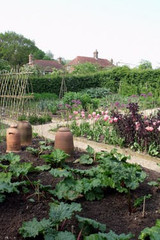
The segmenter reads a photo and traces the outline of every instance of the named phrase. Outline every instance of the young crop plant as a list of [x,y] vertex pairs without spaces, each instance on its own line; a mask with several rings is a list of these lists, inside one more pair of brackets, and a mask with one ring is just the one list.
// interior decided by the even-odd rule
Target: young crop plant
[[54,203],[50,203],[50,208],[49,215],[48,219],[44,218],[40,221],[39,221],[35,218],[34,217],[31,221],[25,222],[23,223],[21,228],[19,229],[19,233],[25,238],[33,238],[43,236],[45,240],[56,240],[54,239],[61,240],[65,240],[63,239],[70,240],[74,240],[76,239],[74,235],[70,232],[66,231],[63,231],[66,221],[72,217],[75,212],[80,212],[81,210],[81,205],[77,203],[73,203],[69,204],[63,202],[59,203],[55,202]]
[[[60,199],[64,199],[73,201],[80,197],[84,197],[88,200],[99,200],[103,198],[104,194],[104,190],[107,188],[113,188],[119,192],[123,192],[128,194],[129,199],[130,199],[131,190],[138,188],[140,183],[143,182],[146,177],[146,173],[142,170],[140,166],[126,162],[127,158],[126,156],[118,153],[115,150],[110,153],[106,152],[100,152],[96,154],[97,165],[90,168],[86,170],[72,168],[64,165],[63,168],[57,169],[51,169],[49,173],[55,177],[62,177],[62,180],[57,183],[55,189],[50,192]],[[94,156],[94,150],[88,146],[88,150],[92,156]],[[131,202],[129,200],[129,206],[130,206]],[[129,210],[131,213],[131,206]]]
[[112,231],[108,232],[110,233],[101,233],[101,232],[89,235],[90,236],[86,236],[85,235],[84,240],[129,240],[133,238],[135,236],[131,233],[127,234],[121,233],[123,234],[118,235]]
[[63,166],[65,161],[67,157],[68,157],[70,156],[63,151],[59,149],[56,149],[49,154],[42,155],[41,158],[43,158],[45,161],[46,162],[52,165],[53,166],[57,166],[55,167],[62,166]]
[[141,240],[159,240],[160,238],[160,220],[158,219],[157,218],[156,222],[155,226],[154,226],[150,228],[148,227],[141,231],[141,234],[140,234],[138,239]]
[[38,148],[28,147],[25,149],[33,155],[38,157],[45,151],[49,151],[53,150],[53,147],[51,146],[47,146],[45,141],[41,141],[39,142],[40,146]]
[[26,181],[24,181],[24,177],[26,177],[28,173],[32,170],[32,164],[30,163],[24,163],[20,162],[20,156],[13,153],[7,153],[9,154],[1,155],[0,158],[0,170],[2,170],[0,173],[0,202],[4,201],[7,194],[10,193],[14,192],[19,193],[19,187],[24,186],[26,185]]
[[79,227],[81,230],[81,234],[82,236],[86,236],[92,233],[96,230],[98,231],[105,232],[106,230],[106,225],[98,222],[94,220],[88,218],[82,217],[78,215],[76,215],[76,217],[79,223]]
[[76,163],[79,162],[81,164],[86,165],[90,165],[94,162],[96,161],[96,153],[93,148],[88,145],[88,147],[86,149],[87,153],[82,155],[83,156],[79,157],[81,158],[75,161]]

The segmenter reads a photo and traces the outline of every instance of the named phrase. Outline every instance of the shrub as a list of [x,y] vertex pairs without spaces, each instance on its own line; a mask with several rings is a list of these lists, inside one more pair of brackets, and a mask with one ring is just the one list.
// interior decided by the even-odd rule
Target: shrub
[[98,88],[93,88],[85,89],[81,92],[84,93],[88,94],[91,98],[101,98],[105,97],[110,94],[111,94],[110,89],[97,87]]

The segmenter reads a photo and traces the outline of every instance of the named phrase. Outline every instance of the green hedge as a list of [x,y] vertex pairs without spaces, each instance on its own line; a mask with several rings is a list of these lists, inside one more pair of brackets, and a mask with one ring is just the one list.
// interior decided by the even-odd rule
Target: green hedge
[[[108,70],[102,71],[92,74],[80,75],[66,74],[65,80],[67,87],[67,91],[79,92],[80,91],[87,88],[102,87],[106,88],[111,90],[110,91],[114,93],[119,93],[128,96],[134,94],[146,93],[151,92],[156,96],[160,96],[160,69],[154,70],[148,70],[130,69],[127,67],[117,67]],[[46,92],[55,93],[59,95],[61,83],[61,76],[56,77],[51,75],[46,75],[44,76],[36,77],[32,77],[31,80],[33,87],[33,92],[39,93]]]

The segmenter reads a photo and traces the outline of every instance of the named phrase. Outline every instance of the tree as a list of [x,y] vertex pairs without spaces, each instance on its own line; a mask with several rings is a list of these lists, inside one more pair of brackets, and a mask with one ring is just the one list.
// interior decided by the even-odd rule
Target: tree
[[1,70],[5,70],[9,71],[11,68],[11,67],[8,62],[8,61],[1,59],[0,60],[0,72]]
[[43,58],[45,55],[45,53],[37,47],[35,46],[35,42],[30,40],[30,39],[25,38],[23,35],[20,35],[14,32],[6,32],[3,34],[4,33],[0,33],[0,58],[9,62],[10,65],[15,67],[16,66],[21,66],[24,64],[28,63],[28,57],[30,53],[37,59],[43,59]]
[[75,67],[74,65],[74,71],[71,73],[78,74],[83,74],[90,73],[94,73],[100,70],[100,69],[99,65],[93,64],[89,62],[87,62],[85,63],[76,65]]
[[54,59],[54,55],[53,54],[50,50],[46,52],[44,57],[42,58],[45,60],[50,60]]
[[149,61],[145,60],[141,60],[140,65],[137,67],[142,70],[148,69],[152,69],[152,63]]

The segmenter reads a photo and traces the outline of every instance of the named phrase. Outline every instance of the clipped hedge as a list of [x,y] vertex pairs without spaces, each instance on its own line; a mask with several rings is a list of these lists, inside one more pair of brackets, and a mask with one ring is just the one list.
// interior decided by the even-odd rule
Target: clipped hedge
[[[65,80],[67,87],[67,91],[78,92],[84,89],[89,88],[104,87],[108,89],[114,93],[119,93],[123,95],[129,96],[133,94],[136,94],[152,92],[153,95],[157,97],[160,96],[160,69],[152,70],[148,70],[130,69],[127,67],[117,67],[103,71],[98,72],[91,74],[82,75],[66,74]],[[60,76],[44,75],[46,76],[42,76],[32,77],[31,80],[33,87],[33,92],[39,93],[46,92],[55,93],[59,95],[62,77]]]

